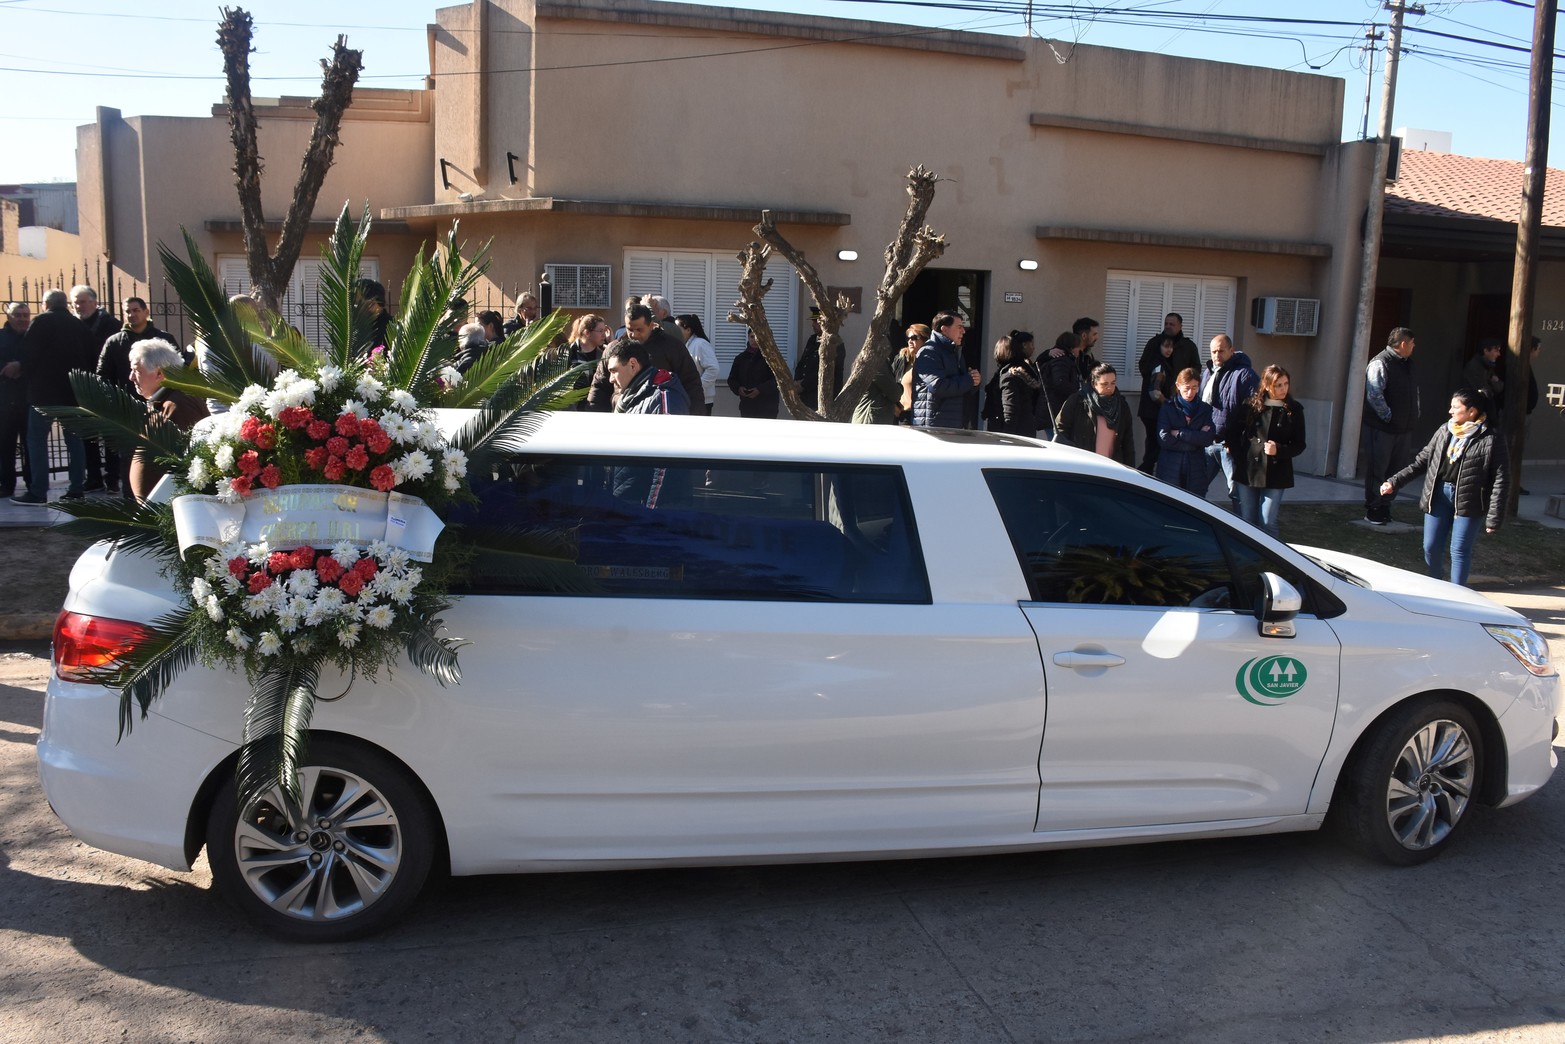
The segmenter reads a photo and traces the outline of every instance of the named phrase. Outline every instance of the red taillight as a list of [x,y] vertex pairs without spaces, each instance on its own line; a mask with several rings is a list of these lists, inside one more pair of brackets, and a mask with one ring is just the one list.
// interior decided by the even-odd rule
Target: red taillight
[[91,670],[103,667],[134,649],[137,644],[149,637],[150,633],[145,627],[130,622],[62,611],[56,621],[53,637],[53,665],[56,676],[63,681],[90,682],[94,680],[90,675]]

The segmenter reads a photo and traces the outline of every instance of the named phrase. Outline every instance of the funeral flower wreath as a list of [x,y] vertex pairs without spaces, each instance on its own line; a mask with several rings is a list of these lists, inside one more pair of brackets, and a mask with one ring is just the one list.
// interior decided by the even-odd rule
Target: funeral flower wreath
[[[216,277],[187,234],[187,261],[162,248],[164,268],[202,339],[203,367],[164,375],[168,384],[220,407],[186,434],[94,375],[72,374],[78,406],[51,411],[71,430],[152,454],[170,469],[148,502],[87,501],[71,506],[71,529],[159,559],[186,601],[182,609],[151,624],[122,654],[96,668],[93,678],[119,690],[122,737],[183,669],[197,662],[242,670],[251,684],[237,769],[242,803],[273,789],[292,799],[323,668],[369,677],[403,659],[447,684],[459,683],[458,639],[442,632],[439,615],[448,605],[448,584],[474,548],[442,523],[442,510],[470,497],[468,471],[492,466],[524,441],[539,412],[573,402],[575,374],[545,352],[567,319],[558,313],[494,346],[464,374],[455,369],[454,311],[482,274],[482,263],[462,258],[453,229],[441,250],[416,257],[383,344],[356,291],[369,219],[351,225],[344,209],[322,259],[321,284],[326,345],[317,348],[276,317],[225,299]],[[443,435],[434,410],[465,406],[473,411],[459,431]],[[550,561],[546,540],[533,560],[546,572]]]

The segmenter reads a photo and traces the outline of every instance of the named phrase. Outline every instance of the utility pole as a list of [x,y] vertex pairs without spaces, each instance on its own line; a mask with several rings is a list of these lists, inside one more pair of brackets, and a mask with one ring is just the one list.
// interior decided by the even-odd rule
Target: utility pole
[[1357,478],[1359,438],[1364,400],[1365,369],[1369,358],[1384,204],[1384,190],[1388,165],[1401,37],[1405,13],[1424,14],[1423,6],[1399,0],[1388,0],[1384,5],[1392,17],[1387,36],[1387,58],[1373,173],[1369,186],[1361,260],[1361,279],[1354,337],[1347,362],[1341,443],[1338,448],[1337,476],[1343,478]]
[[1506,513],[1516,515],[1520,486],[1520,467],[1525,446],[1524,429],[1526,397],[1530,367],[1530,346],[1536,282],[1536,247],[1540,231],[1549,141],[1553,59],[1557,0],[1536,0],[1530,80],[1528,138],[1526,147],[1522,206],[1518,221],[1508,338],[1508,360],[1503,417],[1512,477]]
[[1366,34],[1366,43],[1362,49],[1367,55],[1366,87],[1361,124],[1361,140],[1367,140],[1369,136],[1369,121],[1375,66],[1376,43],[1383,39],[1378,24],[1371,24]]

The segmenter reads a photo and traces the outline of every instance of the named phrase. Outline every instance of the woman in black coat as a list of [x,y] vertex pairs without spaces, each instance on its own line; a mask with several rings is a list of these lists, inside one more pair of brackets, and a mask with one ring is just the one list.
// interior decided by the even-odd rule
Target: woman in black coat
[[1286,370],[1276,364],[1264,368],[1256,393],[1230,413],[1224,437],[1234,464],[1234,477],[1240,516],[1275,537],[1279,536],[1278,519],[1284,491],[1294,486],[1293,460],[1306,449],[1305,417],[1301,406],[1291,395],[1291,378]]
[[990,409],[989,430],[1034,437],[1040,427],[1039,416],[1042,379],[1032,358],[1035,344],[1032,333],[1014,330],[997,341],[994,350],[996,374],[985,394],[998,393],[998,400]]
[[1503,437],[1487,422],[1489,399],[1476,389],[1462,388],[1452,396],[1448,423],[1438,430],[1412,463],[1381,484],[1380,493],[1387,497],[1421,473],[1425,478],[1419,505],[1425,516],[1423,548],[1428,575],[1443,580],[1446,541],[1448,536],[1452,583],[1465,584],[1469,575],[1471,550],[1481,525],[1488,534],[1496,531],[1501,523],[1509,485],[1508,455]]

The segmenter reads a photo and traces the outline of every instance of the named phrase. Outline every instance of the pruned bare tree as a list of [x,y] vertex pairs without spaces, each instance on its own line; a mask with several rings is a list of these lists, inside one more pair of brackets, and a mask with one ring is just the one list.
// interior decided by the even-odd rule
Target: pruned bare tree
[[[939,178],[920,164],[907,174],[909,202],[896,236],[885,249],[885,270],[878,288],[869,327],[846,384],[835,397],[831,397],[832,364],[829,347],[837,338],[850,304],[846,298],[831,298],[812,263],[780,233],[769,210],[752,230],[758,238],[737,255],[741,265],[740,296],[727,320],[746,325],[754,332],[762,353],[777,380],[783,404],[796,419],[848,421],[874,376],[875,368],[888,362],[893,351],[888,332],[896,305],[926,265],[944,253],[947,240],[924,223]],[[822,359],[819,369],[819,411],[808,408],[799,394],[766,317],[763,299],[774,283],[763,272],[773,250],[791,263],[820,310]]]
[[324,73],[320,95],[310,104],[317,115],[274,254],[268,253],[261,197],[262,162],[257,146],[257,123],[251,92],[249,64],[254,29],[252,15],[240,8],[223,8],[217,41],[223,56],[231,137],[237,155],[234,170],[239,198],[247,267],[264,309],[278,312],[281,300],[295,267],[321,186],[333,162],[343,115],[351,103],[353,90],[362,68],[362,52],[347,48],[345,36],[338,35],[330,62],[322,61]]

